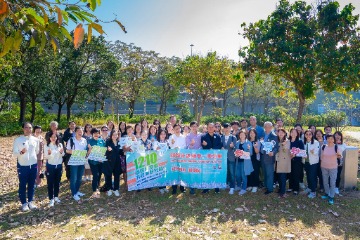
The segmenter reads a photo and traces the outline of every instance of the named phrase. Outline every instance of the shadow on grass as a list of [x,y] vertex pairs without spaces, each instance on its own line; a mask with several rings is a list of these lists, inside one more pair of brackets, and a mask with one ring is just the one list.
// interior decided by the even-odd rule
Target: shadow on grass
[[[144,190],[140,192],[125,192],[125,187],[121,184],[121,197],[109,197],[102,193],[101,198],[91,199],[91,183],[87,182],[81,186],[81,190],[86,194],[82,203],[75,202],[70,196],[69,183],[64,180],[61,185],[60,193],[61,203],[53,208],[48,208],[47,187],[43,186],[36,189],[35,196],[39,206],[38,210],[26,212],[21,212],[16,190],[0,196],[3,206],[1,210],[0,225],[1,232],[18,231],[25,225],[35,225],[39,224],[46,225],[47,220],[57,227],[62,228],[78,217],[85,216],[95,221],[103,222],[110,218],[119,221],[126,221],[136,229],[147,218],[147,224],[154,227],[183,226],[185,221],[195,226],[205,224],[211,224],[244,223],[252,227],[261,227],[264,223],[276,227],[283,224],[287,226],[300,221],[305,227],[310,229],[318,225],[327,225],[331,227],[332,234],[349,238],[359,237],[360,207],[359,192],[353,192],[345,193],[343,197],[335,198],[335,206],[329,206],[327,202],[318,197],[312,200],[301,194],[297,196],[292,195],[285,199],[279,199],[276,194],[264,195],[261,189],[256,193],[248,193],[243,196],[235,195],[228,195],[227,190],[222,190],[220,194],[216,194],[212,191],[204,196],[199,189],[194,196],[187,193],[174,195],[168,194],[160,195],[158,188],[151,191]],[[339,213],[338,217],[329,211]],[[230,228],[228,232],[236,230]]]

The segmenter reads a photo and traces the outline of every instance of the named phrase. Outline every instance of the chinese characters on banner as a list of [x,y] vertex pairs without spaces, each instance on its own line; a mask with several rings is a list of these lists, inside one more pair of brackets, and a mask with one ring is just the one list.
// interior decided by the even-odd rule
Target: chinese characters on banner
[[226,188],[227,158],[227,150],[192,150],[186,149],[165,151],[148,151],[145,153],[132,152],[127,154],[127,167],[128,187],[129,191],[147,188],[174,185],[179,185],[201,189]]

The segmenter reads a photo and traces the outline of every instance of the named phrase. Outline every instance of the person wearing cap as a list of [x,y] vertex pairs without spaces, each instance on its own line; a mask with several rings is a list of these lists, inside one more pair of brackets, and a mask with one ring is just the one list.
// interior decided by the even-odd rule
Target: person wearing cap
[[33,200],[34,194],[36,175],[37,177],[37,155],[39,154],[40,148],[39,140],[36,137],[32,136],[32,124],[26,121],[22,126],[24,134],[15,139],[13,146],[13,154],[17,159],[17,169],[19,181],[19,187],[18,192],[19,196],[22,206],[22,211],[27,211],[32,210],[37,208]]

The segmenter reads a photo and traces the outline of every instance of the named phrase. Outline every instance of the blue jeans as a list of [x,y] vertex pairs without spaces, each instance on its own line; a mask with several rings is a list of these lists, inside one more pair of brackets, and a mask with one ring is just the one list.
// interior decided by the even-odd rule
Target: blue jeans
[[308,188],[311,189],[311,192],[316,192],[317,184],[317,176],[319,165],[318,163],[310,165],[309,161],[308,163],[307,161],[305,164],[306,177],[307,175]]
[[230,188],[235,188],[235,182],[236,182],[238,187],[240,187],[241,180],[239,175],[240,171],[240,167],[238,163],[235,161],[229,161],[228,164],[230,176],[229,178],[230,182]]
[[[18,162],[17,165],[17,169],[19,181],[19,188],[18,192],[21,203],[22,204],[33,201],[35,185],[35,181],[37,176],[37,164],[35,164],[28,166],[20,166]],[[26,199],[26,188],[27,190],[27,194],[28,202]]]
[[47,163],[46,166],[46,173],[48,193],[49,200],[53,199],[54,197],[58,197],[60,184],[62,173],[62,164],[56,165],[52,165]]
[[93,162],[94,161],[90,160],[89,161],[90,168],[93,176],[92,185],[92,189],[94,193],[99,187],[102,171],[102,163],[93,164]]
[[269,192],[273,192],[274,174],[274,163],[268,162],[266,162],[262,160],[262,164],[264,179],[264,185]]
[[82,177],[84,173],[84,165],[81,165],[77,166],[70,166],[70,186],[71,192],[73,196],[79,191],[82,179]]
[[237,169],[237,173],[239,176],[239,180],[237,182],[238,186],[241,182],[241,188],[242,190],[246,190],[247,186],[247,176],[245,175],[244,168],[244,161],[240,161],[239,160]]
[[287,173],[278,173],[279,190],[279,194],[282,195],[284,195],[286,191],[286,187]]

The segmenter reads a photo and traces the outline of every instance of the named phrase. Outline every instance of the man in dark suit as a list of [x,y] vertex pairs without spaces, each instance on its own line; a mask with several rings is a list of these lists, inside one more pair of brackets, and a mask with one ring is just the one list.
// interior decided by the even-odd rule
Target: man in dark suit
[[221,137],[223,148],[228,150],[227,157],[227,183],[230,185],[230,189],[229,194],[234,194],[235,186],[235,181],[236,173],[235,175],[236,163],[236,158],[234,153],[237,140],[237,138],[230,133],[231,129],[231,128],[230,124],[226,123],[224,124],[223,125],[223,130],[224,134]]
[[[265,132],[264,141],[262,144],[260,149],[262,154],[261,155],[261,162],[264,174],[264,184],[266,188],[266,190],[265,195],[269,194],[273,192],[274,174],[275,156],[278,151],[279,146],[277,137],[272,130],[273,130],[273,126],[271,122],[265,122],[264,125]],[[273,146],[271,151],[265,151],[264,148],[264,143],[267,142],[273,143]]]
[[[205,149],[221,149],[223,145],[222,146],[221,138],[219,134],[215,133],[215,127],[214,123],[209,123],[208,122],[207,127],[208,132],[205,134],[201,136],[201,140],[202,148]],[[208,193],[209,191],[209,189],[204,189],[202,193]],[[220,193],[219,188],[215,188],[215,193]]]

